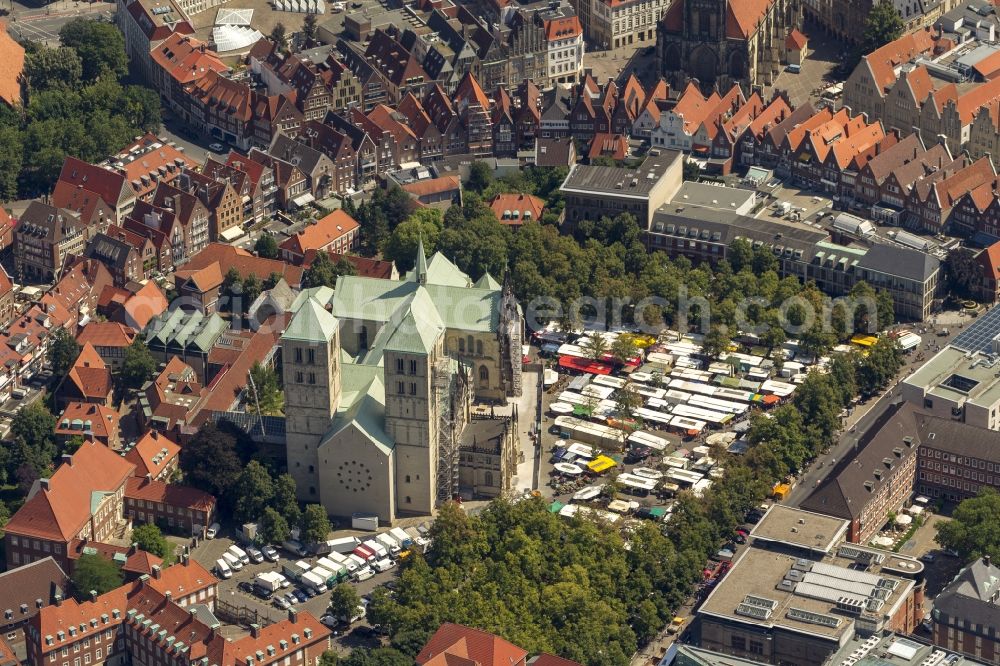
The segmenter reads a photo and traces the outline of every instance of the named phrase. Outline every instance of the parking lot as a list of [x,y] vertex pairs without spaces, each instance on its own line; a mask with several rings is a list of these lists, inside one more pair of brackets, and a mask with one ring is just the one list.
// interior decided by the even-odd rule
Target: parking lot
[[[275,622],[285,617],[286,611],[278,608],[269,601],[263,600],[246,591],[240,589],[240,583],[252,583],[257,574],[272,571],[281,573],[282,565],[301,560],[315,564],[319,556],[297,557],[279,548],[279,562],[250,563],[234,573],[230,579],[220,580],[218,591],[219,599],[228,604],[256,611],[263,624]],[[231,536],[223,534],[214,539],[201,541],[192,551],[192,557],[200,564],[214,573],[215,563],[235,541]],[[375,644],[379,639],[358,635],[357,628],[369,626],[364,619],[349,628],[342,625],[335,628],[334,646],[340,651],[345,651],[349,648]],[[398,573],[398,566],[362,582],[350,582],[361,597],[369,595],[377,588],[395,579]],[[318,618],[325,616],[329,600],[329,593],[321,593],[293,606],[300,611],[306,611]],[[292,582],[290,587],[281,590],[281,596],[300,587]]]

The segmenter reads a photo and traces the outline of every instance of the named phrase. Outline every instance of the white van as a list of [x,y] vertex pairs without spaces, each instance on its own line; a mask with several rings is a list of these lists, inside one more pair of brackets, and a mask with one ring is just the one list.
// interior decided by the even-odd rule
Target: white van
[[381,573],[389,570],[395,566],[395,563],[391,560],[387,558],[379,560],[375,562],[373,566],[376,571]]
[[220,558],[216,562],[215,569],[217,574],[219,578],[224,579],[228,579],[232,577],[233,573],[231,569],[225,560]]
[[359,582],[370,579],[375,575],[373,570],[370,567],[366,566],[357,571],[354,575],[355,580]]
[[243,550],[234,544],[229,547],[227,552],[231,553],[235,557],[240,560],[243,564],[249,564],[250,560],[249,555]]
[[243,568],[243,564],[240,559],[235,556],[231,553],[227,551],[221,556],[230,567],[234,571],[239,571]]

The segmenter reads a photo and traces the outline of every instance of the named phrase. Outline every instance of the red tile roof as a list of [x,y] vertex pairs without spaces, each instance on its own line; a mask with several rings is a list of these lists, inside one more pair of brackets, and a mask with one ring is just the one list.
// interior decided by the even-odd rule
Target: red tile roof
[[[358,276],[385,279],[392,279],[394,261],[374,259],[328,251],[327,254],[334,263],[344,259],[353,265]],[[306,250],[301,266],[305,269],[311,266],[318,253],[316,250]]]
[[149,280],[136,292],[130,296],[124,304],[124,310],[139,329],[144,329],[151,319],[165,311],[169,305],[166,297],[154,281]]
[[224,280],[220,264],[216,262],[199,269],[183,269],[175,272],[175,278],[189,282],[192,285],[200,292],[205,293],[221,286]]
[[[507,193],[508,194],[497,194],[489,204],[498,220],[505,224],[518,225],[530,220],[539,221],[544,210],[544,201],[538,197],[532,195]],[[518,213],[515,218],[514,213]]]
[[301,282],[302,268],[279,260],[274,260],[257,257],[243,250],[222,243],[210,243],[202,250],[193,256],[184,266],[185,270],[196,271],[215,264],[226,269],[219,274],[223,274],[230,268],[236,268],[240,275],[245,278],[252,273],[262,280],[266,280],[272,273],[277,273],[283,276],[288,284],[293,287],[297,287]]
[[121,567],[123,571],[142,575],[152,573],[154,566],[162,566],[163,560],[157,556],[137,548],[128,555],[126,560]]
[[582,27],[578,16],[565,17],[544,21],[545,40],[549,41],[554,41],[573,38],[582,35]]
[[125,459],[135,465],[135,476],[144,477],[149,473],[154,479],[177,458],[181,448],[166,436],[150,429],[126,454]]
[[67,379],[72,382],[80,395],[89,398],[107,399],[113,389],[112,375],[102,359],[90,343],[85,343],[82,348],[80,353],[67,375]]
[[57,420],[55,434],[70,437],[77,435],[85,437],[92,436],[101,440],[111,440],[117,437],[119,429],[119,415],[115,410],[100,404],[77,402],[70,402]]
[[62,202],[70,201],[74,196],[73,191],[79,186],[99,195],[112,210],[118,210],[119,199],[125,191],[130,191],[126,184],[126,178],[123,174],[110,169],[90,164],[71,156],[67,156],[64,163],[52,196],[53,205],[60,207]]
[[446,658],[450,653],[458,657],[469,659],[481,666],[516,666],[524,663],[528,653],[521,648],[499,637],[484,631],[452,623],[444,623],[435,632],[414,660],[420,665],[445,666],[453,663]]
[[143,199],[155,190],[159,182],[170,183],[180,174],[183,168],[192,168],[198,166],[196,162],[178,149],[168,144],[161,143],[155,135],[147,134],[122,150],[117,156],[121,160],[132,159],[119,168],[124,174],[136,196]]
[[728,7],[726,25],[727,38],[745,39],[755,33],[759,24],[777,0],[729,0],[727,3]]
[[[109,625],[103,623],[102,617],[106,615],[113,624],[117,625],[127,610],[127,597],[133,585],[124,585],[97,597],[96,601],[87,601],[80,603],[71,598],[63,600],[59,606],[49,605],[39,611],[33,623],[42,638],[50,636],[56,641],[49,651],[61,649],[60,643],[66,645],[96,634],[102,633]],[[66,634],[71,626],[77,633],[74,637]],[[96,627],[90,624],[91,619],[100,619]],[[61,632],[65,635],[61,642],[57,636]],[[119,619],[113,617],[117,611]],[[45,646],[44,641],[38,641],[41,645]]]
[[68,541],[77,536],[90,519],[93,493],[114,492],[132,475],[134,466],[102,444],[94,442],[85,442],[72,456],[71,460],[59,466],[48,481],[48,489],[40,487],[13,516],[5,528],[8,533]]
[[359,227],[358,222],[342,210],[336,210],[312,224],[307,225],[303,230],[282,242],[280,248],[296,256],[302,256],[306,250],[313,249],[318,250],[325,249],[335,244],[341,239],[356,234]]
[[806,48],[809,39],[800,31],[794,27],[787,37],[785,44],[787,49],[800,51]]
[[86,325],[77,336],[77,341],[81,346],[88,343],[96,347],[117,347],[121,348],[130,346],[135,338],[136,332],[128,327],[116,322],[106,322],[92,321]]
[[205,567],[188,557],[167,568],[160,570],[158,578],[155,573],[147,581],[148,586],[163,595],[170,593],[175,600],[193,593],[216,586],[219,581]]
[[191,487],[167,483],[160,481],[137,477],[133,477],[126,480],[125,497],[138,500],[158,502],[171,506],[206,511],[211,511],[216,503],[215,497],[200,490]]
[[0,98],[10,106],[20,105],[22,101],[21,90],[21,75],[23,71],[25,56],[25,49],[8,34],[5,23],[0,23],[0,62],[4,62],[0,74]]
[[935,44],[933,34],[930,28],[904,35],[896,40],[888,43],[864,57],[864,61],[868,64],[875,82],[883,91],[890,87],[896,80],[895,67],[910,61],[920,54],[927,54],[934,50]]
[[628,140],[623,134],[595,133],[588,152],[588,158],[593,159],[599,157],[609,157],[616,160],[623,160],[627,157],[629,148]]
[[165,40],[153,48],[150,55],[154,63],[163,69],[167,75],[179,84],[184,85],[192,82],[207,74],[211,70],[222,74],[230,69],[218,56],[214,51],[206,48],[206,44],[188,35],[173,33]]
[[402,185],[401,188],[405,191],[413,195],[418,197],[449,192],[459,190],[461,186],[459,176],[443,176],[441,177],[428,179]]

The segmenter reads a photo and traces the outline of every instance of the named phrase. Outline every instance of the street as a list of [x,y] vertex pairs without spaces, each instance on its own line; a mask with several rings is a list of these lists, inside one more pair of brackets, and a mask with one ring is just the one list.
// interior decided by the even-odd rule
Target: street
[[110,21],[114,13],[114,5],[102,2],[95,3],[59,0],[41,8],[30,6],[17,2],[11,2],[11,12],[5,21],[9,32],[16,39],[24,39],[44,43],[50,46],[58,46],[58,31],[69,21],[79,16],[85,16],[89,18],[103,18]]

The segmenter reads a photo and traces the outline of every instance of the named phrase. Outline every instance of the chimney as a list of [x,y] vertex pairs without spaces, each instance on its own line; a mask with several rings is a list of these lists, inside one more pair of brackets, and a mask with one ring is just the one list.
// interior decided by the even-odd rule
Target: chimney
[[97,600],[97,595],[98,597],[97,591],[93,589],[89,591],[89,597],[91,602],[96,602]]
[[253,638],[260,638],[260,625],[253,622],[250,626],[250,633]]
[[62,462],[68,465],[72,466],[72,455],[68,454],[62,454],[61,458]]
[[40,488],[43,490],[50,490],[50,479],[46,478],[39,479]]
[[54,604],[56,607],[60,607],[62,603],[62,595],[58,593],[54,595],[53,600]]
[[155,579],[160,579],[161,577],[161,569],[159,565],[154,565],[151,570],[152,572],[152,577]]
[[983,564],[988,567],[991,566],[991,555],[987,554],[983,556],[982,561],[983,559]]
[[190,557],[188,553],[184,552],[181,556],[181,564],[184,566],[189,566]]
[[296,624],[298,617],[298,611],[294,608],[288,608],[288,621],[292,624]]
[[138,549],[137,545],[138,544],[133,542],[130,546],[127,554],[132,555],[136,553]]
[[172,599],[172,592],[168,590],[169,591],[166,591],[164,595],[167,602],[170,602]]

